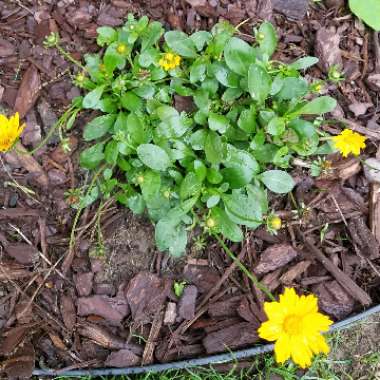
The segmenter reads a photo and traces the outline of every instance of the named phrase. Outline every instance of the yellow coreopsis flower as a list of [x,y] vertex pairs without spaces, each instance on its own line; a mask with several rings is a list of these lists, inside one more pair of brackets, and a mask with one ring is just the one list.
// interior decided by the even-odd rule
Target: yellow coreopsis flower
[[337,150],[339,150],[343,157],[347,157],[351,153],[357,157],[360,153],[361,149],[364,149],[366,145],[365,143],[366,137],[349,129],[344,129],[339,135],[332,137],[333,142]]
[[275,355],[277,363],[283,363],[290,358],[303,369],[311,365],[313,355],[321,353],[329,353],[329,347],[325,339],[320,333],[328,331],[332,322],[329,318],[318,311],[317,297],[313,295],[303,296],[298,296],[293,288],[286,288],[284,294],[280,295],[279,302],[264,302],[264,309],[269,321],[262,323],[258,331],[259,336],[263,339],[275,342]]
[[8,119],[5,115],[0,114],[0,152],[5,152],[9,150],[14,144],[21,134],[25,126],[25,124],[20,125],[19,115],[16,111],[16,113]]
[[182,58],[178,55],[171,53],[165,53],[163,57],[159,60],[159,64],[164,70],[168,71],[175,68],[180,65],[181,59]]

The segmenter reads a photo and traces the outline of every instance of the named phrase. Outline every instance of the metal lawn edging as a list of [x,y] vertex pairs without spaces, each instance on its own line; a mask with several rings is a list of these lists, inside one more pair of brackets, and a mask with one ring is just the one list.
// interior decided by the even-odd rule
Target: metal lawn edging
[[[264,353],[273,351],[274,344],[267,344],[259,346],[232,352],[199,358],[167,363],[144,366],[120,368],[106,368],[64,371],[60,370],[44,369],[35,369],[32,375],[39,376],[89,376],[130,375],[151,372],[159,372],[176,369],[184,369],[192,367],[196,367],[214,364],[218,364],[251,357]],[[345,329],[358,322],[380,311],[380,304],[365,311],[336,323],[330,328],[329,332],[337,331]]]

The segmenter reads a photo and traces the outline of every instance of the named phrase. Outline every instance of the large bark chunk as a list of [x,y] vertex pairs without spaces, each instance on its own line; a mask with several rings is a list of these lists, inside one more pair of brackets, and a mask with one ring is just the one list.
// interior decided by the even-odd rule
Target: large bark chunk
[[170,292],[172,284],[172,280],[162,279],[150,272],[141,272],[134,277],[130,282],[126,290],[126,297],[129,304],[134,321],[140,323],[147,323],[151,321],[156,313],[162,308]]
[[257,328],[257,324],[246,322],[241,322],[243,323],[236,324],[224,329],[210,333],[203,340],[203,345],[205,346],[207,353],[211,354],[212,353],[225,352],[223,351],[231,350],[255,343],[259,340],[259,338],[256,332]]
[[279,245],[274,245],[268,248],[261,254],[259,262],[254,271],[258,274],[264,274],[282,267],[291,261],[298,256],[298,252],[290,245],[286,244],[277,244]]

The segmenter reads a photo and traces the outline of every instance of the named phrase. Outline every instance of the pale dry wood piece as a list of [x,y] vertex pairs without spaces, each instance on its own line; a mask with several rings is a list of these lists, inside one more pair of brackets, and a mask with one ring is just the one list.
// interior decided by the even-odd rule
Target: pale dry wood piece
[[169,325],[175,323],[177,315],[176,308],[176,303],[172,302],[168,302],[165,313],[164,319],[164,323],[165,325]]
[[121,338],[116,336],[111,333],[105,328],[101,326],[88,323],[82,323],[78,325],[77,330],[79,334],[85,337],[90,339],[100,346],[110,349],[121,349],[126,347],[126,342]]
[[33,274],[34,273],[24,269],[24,267],[20,265],[13,262],[8,262],[0,261],[0,281],[4,282],[14,280],[18,280],[23,278],[30,277],[33,275]]
[[332,274],[340,285],[354,298],[360,302],[364,306],[368,306],[372,304],[372,301],[369,295],[362,289],[346,274],[341,270],[329,259],[325,256],[323,252],[319,249],[307,238],[299,231],[298,232],[302,240],[309,251],[318,261],[322,263],[326,270]]
[[157,340],[162,326],[163,324],[164,315],[163,311],[159,311],[156,315],[153,321],[150,332],[143,354],[142,361],[142,365],[152,364],[154,360],[154,351],[157,344]]
[[375,237],[378,242],[380,242],[380,183],[373,183],[370,185],[369,206],[369,220],[370,228]]

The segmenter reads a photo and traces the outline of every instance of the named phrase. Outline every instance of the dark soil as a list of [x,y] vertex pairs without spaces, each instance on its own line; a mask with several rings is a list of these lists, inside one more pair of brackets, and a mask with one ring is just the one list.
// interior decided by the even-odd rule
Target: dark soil
[[[53,50],[43,49],[42,40],[52,31],[58,31],[65,46],[79,60],[85,52],[96,51],[96,27],[103,25],[119,26],[129,11],[159,20],[168,28],[185,30],[208,29],[221,18],[236,24],[249,18],[243,29],[247,34],[263,19],[270,19],[276,26],[281,40],[275,58],[288,62],[304,55],[318,55],[321,64],[308,72],[309,79],[326,78],[328,67],[336,63],[344,69],[346,81],[330,86],[325,90],[340,103],[330,118],[349,121],[350,127],[368,136],[365,156],[379,158],[378,143],[380,139],[378,100],[380,88],[380,53],[377,36],[355,20],[340,0],[311,3],[305,0],[168,0],[112,1],[64,0],[0,0],[0,106],[8,112],[18,111],[28,123],[17,152],[0,155],[0,370],[8,377],[29,377],[35,367],[58,369],[90,368],[108,366],[121,367],[197,357],[238,348],[260,343],[255,330],[265,318],[262,309],[263,295],[235,266],[217,245],[210,241],[205,249],[192,245],[190,255],[178,262],[155,250],[153,228],[146,219],[133,217],[123,208],[111,201],[105,203],[97,226],[97,205],[89,207],[81,216],[73,250],[68,247],[75,213],[66,192],[84,184],[87,176],[78,166],[81,130],[91,115],[82,114],[73,129],[70,142],[73,150],[66,155],[59,146],[55,135],[31,157],[20,153],[24,145],[28,150],[37,146],[73,98],[81,92],[70,83],[75,69]],[[277,236],[269,235],[264,229],[248,232],[243,244],[230,247],[235,253],[275,294],[281,292],[284,286],[293,286],[300,292],[315,292],[320,298],[320,308],[336,321],[379,302],[380,268],[378,179],[363,173],[361,161],[350,158],[344,160],[333,154],[331,174],[312,179],[302,167],[295,167],[292,174],[297,183],[295,197],[299,210],[285,197],[273,199],[274,208],[285,221],[285,226]],[[183,294],[178,300],[173,291],[173,281],[187,282]],[[322,126],[332,134],[340,133],[341,124]]]

